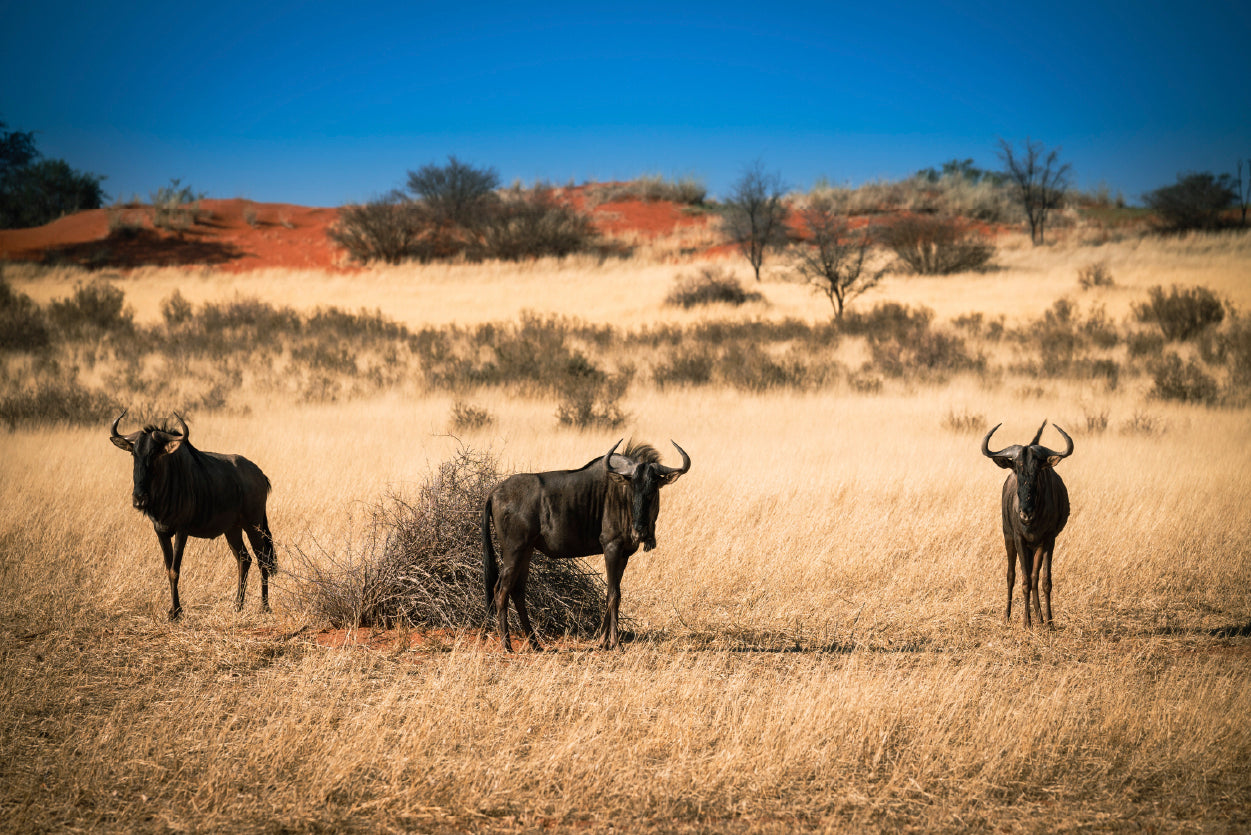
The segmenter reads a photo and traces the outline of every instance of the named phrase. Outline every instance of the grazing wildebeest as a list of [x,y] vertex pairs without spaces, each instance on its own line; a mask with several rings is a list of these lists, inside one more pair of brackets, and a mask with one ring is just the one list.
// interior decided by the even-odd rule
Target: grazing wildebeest
[[[660,465],[658,452],[646,444],[630,445],[623,454],[615,454],[620,441],[607,453],[578,469],[513,475],[497,486],[487,498],[481,521],[484,561],[484,580],[488,613],[494,611],[503,648],[512,651],[507,616],[510,597],[515,605],[522,630],[534,650],[543,649],[528,617],[524,593],[533,550],[552,558],[573,558],[604,554],[607,579],[607,600],[601,627],[601,647],[614,650],[618,645],[618,613],[621,579],[630,556],[641,546],[646,551],[656,547],[655,526],[659,508],[659,490],[690,470],[690,457],[674,442],[683,460],[681,469]],[[498,562],[491,540],[492,521],[501,544]]]
[[1073,453],[1073,441],[1059,426],[1055,427],[1068,444],[1064,452],[1056,452],[1038,444],[1046,423],[1046,419],[1029,445],[1012,445],[994,453],[989,448],[990,438],[1001,424],[995,426],[983,439],[982,452],[999,466],[1012,471],[1007,477],[1002,488],[1002,519],[1007,558],[1007,602],[1005,622],[1010,622],[1016,563],[1018,556],[1023,575],[1024,625],[1031,626],[1030,608],[1032,595],[1034,611],[1043,624],[1052,624],[1051,593],[1052,588],[1051,569],[1056,537],[1065,527],[1070,510],[1067,488],[1052,467]]
[[177,619],[181,613],[178,589],[179,570],[188,536],[209,539],[224,535],[238,563],[238,587],[234,608],[241,611],[251,559],[242,539],[245,532],[255,552],[261,573],[261,609],[268,612],[268,576],[277,569],[265,505],[271,482],[254,463],[240,455],[209,453],[195,449],[189,442],[189,431],[184,420],[175,413],[182,434],[151,425],[123,437],[117,429],[125,411],[112,423],[110,439],[116,446],[133,454],[133,506],[151,519],[163,553],[172,598],[169,619]]

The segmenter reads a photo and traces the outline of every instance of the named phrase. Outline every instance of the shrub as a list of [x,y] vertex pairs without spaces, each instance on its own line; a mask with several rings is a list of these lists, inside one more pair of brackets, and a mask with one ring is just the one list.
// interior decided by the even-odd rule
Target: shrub
[[120,408],[116,400],[106,394],[85,387],[73,379],[52,378],[38,381],[35,385],[8,392],[0,397],[0,418],[11,430],[19,424],[66,423],[80,425],[98,424],[116,415]]
[[668,356],[655,364],[652,372],[653,380],[658,387],[663,389],[666,385],[704,385],[710,383],[716,363],[716,357],[705,348],[678,347]]
[[957,433],[966,434],[983,432],[987,424],[984,415],[967,411],[957,411],[950,408],[942,422],[944,428]]
[[162,187],[150,195],[153,225],[157,228],[180,232],[192,226],[200,217],[199,203],[206,195],[195,193],[189,186],[180,188],[180,179],[171,179],[169,186]]
[[1078,284],[1084,291],[1100,287],[1110,287],[1115,284],[1106,262],[1094,262],[1078,269]]
[[450,424],[450,428],[457,431],[476,430],[496,423],[496,417],[485,408],[472,405],[458,399],[453,403]]
[[838,324],[839,330],[850,335],[862,335],[883,339],[895,339],[904,338],[910,334],[927,330],[933,318],[933,311],[927,308],[913,308],[893,302],[884,302],[876,305],[868,312],[849,311]]
[[379,260],[393,265],[414,256],[422,232],[418,214],[412,203],[395,194],[365,203],[340,207],[338,221],[326,232],[332,242],[344,248],[354,260],[364,263]]
[[925,275],[940,275],[984,269],[996,250],[983,235],[958,218],[912,214],[900,217],[882,227],[879,233],[880,240],[893,251],[909,272]]
[[0,273],[0,350],[29,351],[38,351],[47,347],[51,341],[51,334],[45,317],[40,307],[26,295],[15,291]]
[[619,402],[628,389],[633,373],[632,368],[609,376],[583,360],[585,365],[574,364],[568,369],[566,378],[559,386],[559,400],[556,415],[559,424],[581,429],[594,427],[615,428],[625,423],[629,416],[619,407]]
[[1222,213],[1239,199],[1227,175],[1215,176],[1209,172],[1201,173],[1179,174],[1175,184],[1156,189],[1144,195],[1145,204],[1155,212],[1164,231],[1178,232],[1193,230],[1209,230],[1221,228],[1225,223]]
[[[495,456],[463,447],[425,478],[414,497],[389,493],[371,509],[365,543],[341,557],[327,554],[316,560],[296,549],[296,561],[303,576],[299,594],[305,608],[336,626],[369,627],[402,624],[460,629],[485,626],[487,613],[482,577],[481,512],[490,491],[501,479]],[[591,636],[595,631],[605,592],[599,573],[579,560],[535,559],[527,583],[527,604],[533,625],[541,634]]]
[[487,257],[516,261],[547,256],[561,257],[592,249],[598,239],[598,235],[588,216],[572,207],[556,200],[550,187],[537,184],[533,189],[527,190],[516,187],[505,193],[500,203],[486,220],[483,229],[483,248]]
[[160,307],[163,320],[168,328],[175,328],[183,325],[193,318],[194,312],[192,304],[181,294],[180,290],[176,289],[171,295],[162,301]]
[[1152,372],[1154,384],[1150,396],[1165,400],[1211,404],[1218,399],[1218,387],[1216,382],[1193,358],[1185,363],[1177,353],[1169,352],[1160,360],[1155,363]]
[[682,275],[676,279],[674,287],[665,299],[666,304],[682,307],[688,309],[697,305],[720,303],[738,305],[763,300],[763,295],[757,292],[744,290],[738,278],[718,266],[703,267],[695,275]]
[[1225,314],[1224,306],[1218,297],[1208,288],[1200,286],[1184,288],[1174,285],[1166,296],[1162,287],[1156,286],[1149,290],[1149,302],[1134,305],[1133,310],[1139,322],[1156,324],[1167,341],[1185,341],[1193,338],[1206,329],[1223,321]]
[[666,201],[687,205],[703,204],[707,191],[703,182],[693,177],[683,177],[676,180],[666,178],[660,175],[644,175],[625,183],[609,184],[594,186],[588,190],[589,196],[597,202],[618,202],[633,199],[647,202]]
[[123,290],[102,279],[96,279],[88,283],[77,283],[72,298],[55,300],[49,305],[48,314],[54,326],[71,335],[79,335],[89,328],[105,332],[128,331],[133,328],[133,311],[125,305],[125,295]]

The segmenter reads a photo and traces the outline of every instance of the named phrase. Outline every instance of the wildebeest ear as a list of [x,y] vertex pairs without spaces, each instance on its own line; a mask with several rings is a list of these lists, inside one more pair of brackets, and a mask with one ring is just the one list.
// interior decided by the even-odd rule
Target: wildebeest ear
[[631,476],[624,473],[609,469],[608,474],[612,480],[622,484],[629,484],[631,480]]
[[684,473],[679,470],[673,472],[667,473],[661,476],[660,482],[660,486],[666,486],[675,482]]
[[117,435],[113,435],[110,439],[112,443],[120,449],[129,452],[133,452],[134,446],[134,439],[126,436]]
[[1060,454],[1053,454],[1047,458],[1046,461],[1049,466],[1053,467],[1067,456]]
[[184,439],[181,437],[175,437],[168,441],[165,445],[163,449],[164,454],[172,454],[180,447]]
[[1000,467],[1006,469],[1013,469],[1017,458],[1005,455],[996,455],[991,457],[991,460]]

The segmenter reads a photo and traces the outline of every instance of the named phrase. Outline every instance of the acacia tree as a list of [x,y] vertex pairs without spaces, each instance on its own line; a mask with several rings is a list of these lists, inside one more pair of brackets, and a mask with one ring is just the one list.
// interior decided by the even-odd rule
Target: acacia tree
[[1071,165],[1059,162],[1059,147],[1048,152],[1042,143],[1033,141],[1027,137],[1022,150],[1018,153],[1009,142],[1001,138],[999,142],[999,155],[1005,166],[1004,175],[1013,188],[1026,214],[1030,227],[1032,244],[1037,245],[1043,244],[1046,219],[1050,211],[1060,206],[1069,184]]
[[758,160],[747,168],[743,175],[731,187],[730,197],[725,201],[726,209],[724,220],[726,231],[752,265],[756,279],[760,282],[760,270],[768,249],[781,247],[786,241],[785,229],[786,207],[783,202],[784,188],[780,175],[766,172],[762,162]]
[[836,318],[841,319],[847,303],[878,284],[887,269],[873,269],[867,264],[873,240],[868,228],[853,230],[846,215],[837,211],[832,200],[825,196],[815,196],[799,214],[807,237],[799,246],[797,269],[810,286],[827,297],[833,307]]

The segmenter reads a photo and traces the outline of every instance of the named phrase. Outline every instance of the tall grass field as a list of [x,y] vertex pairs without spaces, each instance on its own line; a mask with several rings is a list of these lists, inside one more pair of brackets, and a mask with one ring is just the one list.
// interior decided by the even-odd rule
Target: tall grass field
[[[1244,235],[1001,248],[993,271],[936,278],[891,277],[852,304],[849,322],[831,326],[829,305],[775,266],[758,285],[735,260],[720,265],[763,298],[740,305],[666,306],[674,284],[703,265],[655,260],[387,267],[347,273],[154,270],[108,276],[129,307],[128,324],[56,338],[43,351],[4,354],[5,429],[0,440],[0,828],[5,831],[482,832],[1246,831],[1251,828],[1251,441],[1245,361],[1251,244]],[[493,457],[502,473],[581,467],[623,437],[651,442],[675,466],[674,439],[692,456],[692,470],[662,492],[656,549],[632,556],[622,587],[623,649],[607,653],[589,637],[548,635],[548,652],[508,654],[475,627],[339,621],[327,615],[313,582],[367,561],[378,502],[417,494],[442,464],[467,448]],[[182,619],[168,622],[169,590],[151,523],[131,507],[131,459],[108,442],[109,424],[124,405],[123,432],[183,409],[196,447],[251,458],[273,481],[269,510],[281,572],[271,581],[272,613],[261,613],[256,565],[242,612],[233,610],[236,565],[223,541],[190,540],[181,575]],[[1019,571],[1013,620],[1005,623],[1006,563],[998,502],[1005,473],[980,454],[981,436],[1001,422],[993,444],[1027,443],[1045,418],[1073,435],[1075,453],[1058,465],[1073,505],[1054,557],[1054,629],[1021,625]],[[1211,289],[1226,313],[1195,340],[1168,343],[1139,309],[1153,286]],[[101,276],[76,270],[6,267],[10,287],[45,308]],[[29,405],[41,390],[96,396],[55,419]],[[1083,290],[1078,271],[1102,262],[1113,283]],[[1041,443],[1063,447],[1050,424]]]

